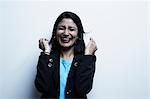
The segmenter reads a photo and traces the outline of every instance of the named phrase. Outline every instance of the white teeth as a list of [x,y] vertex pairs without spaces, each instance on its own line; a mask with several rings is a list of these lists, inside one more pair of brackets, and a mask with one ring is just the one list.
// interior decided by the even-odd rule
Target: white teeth
[[61,38],[64,40],[69,40],[69,38]]
[[68,43],[70,40],[69,38],[61,37],[62,42]]

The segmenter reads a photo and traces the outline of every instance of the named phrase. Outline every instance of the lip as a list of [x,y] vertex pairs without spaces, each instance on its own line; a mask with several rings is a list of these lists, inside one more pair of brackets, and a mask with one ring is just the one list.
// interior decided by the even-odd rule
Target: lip
[[62,37],[60,38],[63,43],[67,43],[70,42],[70,38],[66,37]]

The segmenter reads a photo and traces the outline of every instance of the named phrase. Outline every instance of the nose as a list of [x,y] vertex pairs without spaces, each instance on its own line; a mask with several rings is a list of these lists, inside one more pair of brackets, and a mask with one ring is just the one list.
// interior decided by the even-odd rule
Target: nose
[[67,29],[64,31],[64,35],[69,35],[69,31]]

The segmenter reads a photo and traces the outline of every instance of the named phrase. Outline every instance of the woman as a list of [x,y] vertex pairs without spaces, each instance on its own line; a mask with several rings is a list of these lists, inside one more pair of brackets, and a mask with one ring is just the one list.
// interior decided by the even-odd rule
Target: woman
[[42,94],[41,98],[45,98],[64,99],[73,98],[77,99],[78,98],[82,98],[86,99],[87,98],[86,94],[89,93],[92,88],[93,79],[94,75],[95,69],[96,56],[94,54],[97,49],[97,47],[95,42],[91,37],[86,47],[84,42],[83,37],[84,30],[80,19],[75,13],[69,12],[63,12],[57,19],[54,25],[54,26],[50,43],[49,40],[43,38],[39,40],[39,46],[43,51],[39,57],[39,59],[37,67],[37,73],[35,81],[35,85],[36,87]]

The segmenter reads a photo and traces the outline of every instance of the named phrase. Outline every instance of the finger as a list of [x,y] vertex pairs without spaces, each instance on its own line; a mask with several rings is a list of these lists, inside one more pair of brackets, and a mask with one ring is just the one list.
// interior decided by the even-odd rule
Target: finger
[[44,40],[44,38],[42,38],[42,43]]
[[47,40],[48,39],[43,38],[42,41],[43,44],[45,44]]
[[39,40],[39,43],[41,43],[42,39],[41,37]]
[[91,36],[90,38],[90,42],[92,42],[92,44],[95,44],[95,42],[93,38]]
[[90,41],[92,39],[90,36]]
[[42,38],[39,40],[39,44],[42,44],[43,41]]
[[48,41],[48,39],[43,39],[46,41]]
[[91,40],[91,41],[93,48],[94,46],[97,51],[97,46],[95,41],[92,37]]
[[91,41],[95,41],[94,40],[91,36],[90,39]]
[[96,43],[94,39],[92,38],[91,42],[92,40],[92,45],[93,43],[96,47]]
[[42,42],[41,44],[40,42],[39,47],[41,50],[44,50],[44,46]]
[[44,50],[43,38],[40,38],[39,43],[39,48],[42,50]]
[[95,41],[92,37],[91,40],[92,42],[96,42]]

